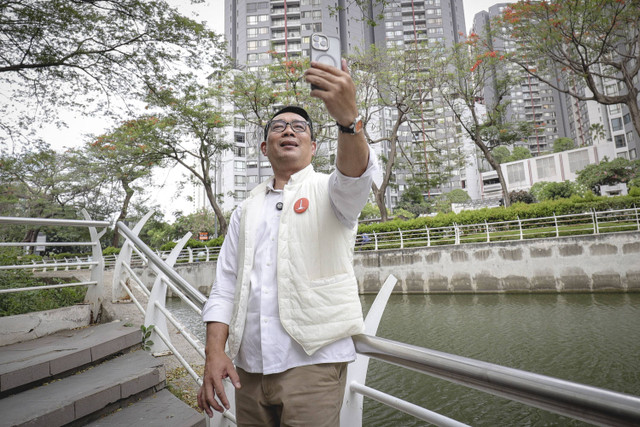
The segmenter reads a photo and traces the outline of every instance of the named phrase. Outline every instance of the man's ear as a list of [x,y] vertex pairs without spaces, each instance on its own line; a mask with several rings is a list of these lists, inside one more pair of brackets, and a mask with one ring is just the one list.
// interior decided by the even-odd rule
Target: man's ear
[[260,147],[262,154],[266,156],[267,154],[267,145],[266,141],[263,141],[260,145]]
[[317,143],[314,141],[311,142],[312,150],[312,156],[315,156],[316,153]]

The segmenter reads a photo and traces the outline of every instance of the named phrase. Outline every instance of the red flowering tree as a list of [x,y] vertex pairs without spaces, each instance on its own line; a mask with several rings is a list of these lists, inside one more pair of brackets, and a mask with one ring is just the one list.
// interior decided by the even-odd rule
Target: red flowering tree
[[[510,205],[506,183],[498,159],[492,155],[494,149],[511,145],[526,138],[530,132],[530,125],[525,122],[507,120],[506,113],[509,102],[508,94],[515,83],[513,75],[506,70],[504,56],[494,51],[475,33],[471,33],[466,41],[455,45],[444,54],[433,59],[433,83],[461,125],[463,130],[480,150],[488,163],[496,172],[501,185],[505,207]],[[485,100],[485,95],[491,93],[490,97]]]
[[640,2],[636,0],[588,0],[566,1],[557,0],[535,1],[522,0],[508,6],[495,27],[508,29],[495,35],[514,41],[519,48],[508,54],[509,60],[518,65],[525,71],[558,90],[581,100],[594,100],[604,105],[623,104],[628,107],[635,128],[640,134],[640,107],[638,103],[640,92],[638,82],[640,67]]

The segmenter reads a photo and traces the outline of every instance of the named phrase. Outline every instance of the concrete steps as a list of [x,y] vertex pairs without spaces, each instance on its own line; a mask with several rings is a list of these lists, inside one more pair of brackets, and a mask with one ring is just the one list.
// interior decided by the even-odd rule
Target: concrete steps
[[0,347],[0,426],[109,426],[205,426],[203,416],[165,390],[165,369],[163,364],[145,351],[140,350],[141,332],[137,327],[127,327],[118,321],[77,330],[61,332],[31,341]]

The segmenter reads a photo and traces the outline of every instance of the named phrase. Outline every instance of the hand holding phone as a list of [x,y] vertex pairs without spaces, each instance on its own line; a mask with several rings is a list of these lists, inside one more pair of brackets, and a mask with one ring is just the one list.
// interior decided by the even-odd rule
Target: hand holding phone
[[[333,66],[339,69],[341,68],[340,41],[338,37],[330,37],[320,33],[312,33],[310,40],[310,60]],[[312,84],[311,87],[312,90],[320,88]]]

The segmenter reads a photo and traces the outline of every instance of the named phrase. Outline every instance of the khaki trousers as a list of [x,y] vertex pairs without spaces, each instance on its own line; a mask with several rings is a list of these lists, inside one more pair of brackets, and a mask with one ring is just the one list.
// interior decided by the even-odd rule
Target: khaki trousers
[[249,373],[239,368],[237,370],[242,388],[235,391],[237,425],[243,427],[255,426],[310,427],[339,427],[340,411],[345,391],[346,379],[346,363],[331,363],[296,367],[281,373],[268,375]]

